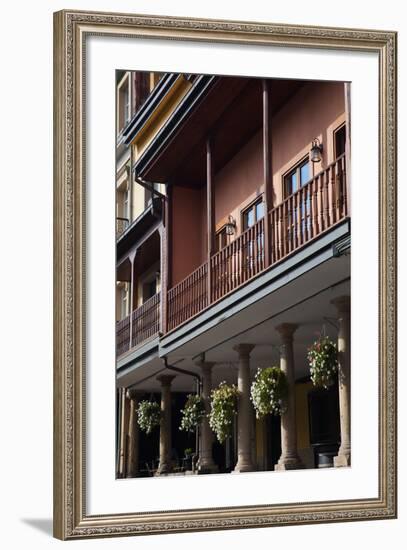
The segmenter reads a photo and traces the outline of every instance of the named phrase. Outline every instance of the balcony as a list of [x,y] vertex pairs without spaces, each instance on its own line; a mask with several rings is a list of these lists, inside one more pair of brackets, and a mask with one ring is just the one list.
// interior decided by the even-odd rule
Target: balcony
[[[238,236],[235,240],[215,254],[186,278],[168,291],[168,313],[167,330],[171,331],[241,286],[263,271],[290,255],[344,219],[348,217],[345,156],[344,154],[305,185],[288,197],[254,225]],[[268,245],[266,242],[265,223],[268,223]]]
[[128,218],[118,217],[116,217],[116,238],[117,238],[123,233],[126,231],[130,224],[130,222]]
[[141,343],[157,335],[159,330],[160,293],[157,293],[132,312],[133,313],[122,320],[117,322],[116,329],[116,342],[117,356],[120,356]]
[[[167,311],[166,332],[172,331],[249,281],[265,270],[283,260],[348,217],[348,209],[345,154],[341,156],[306,184],[268,212],[266,217],[261,219],[176,285],[167,291]],[[158,333],[159,329],[159,309],[160,295],[158,294],[146,302],[125,319],[117,323],[117,355],[122,354]],[[265,224],[268,224],[268,231],[266,236]]]

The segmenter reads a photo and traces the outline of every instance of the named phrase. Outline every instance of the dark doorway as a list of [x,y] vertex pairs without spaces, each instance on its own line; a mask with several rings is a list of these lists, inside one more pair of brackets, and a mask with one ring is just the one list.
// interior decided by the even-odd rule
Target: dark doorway
[[340,422],[339,407],[338,384],[336,383],[328,389],[316,389],[309,392],[308,397],[310,443],[314,450],[314,457],[315,467],[328,467],[333,465],[333,458],[337,453],[340,443]]
[[171,427],[172,447],[171,454],[174,466],[178,466],[179,467],[184,466],[183,461],[185,457],[185,451],[191,449],[194,455],[197,453],[196,444],[196,433],[185,432],[179,429],[182,417],[181,412],[185,405],[188,393],[174,392],[172,394],[172,412]]
[[267,415],[265,420],[266,426],[266,464],[265,466],[267,470],[275,470],[275,465],[278,461],[281,455],[281,420],[280,416],[274,415]]

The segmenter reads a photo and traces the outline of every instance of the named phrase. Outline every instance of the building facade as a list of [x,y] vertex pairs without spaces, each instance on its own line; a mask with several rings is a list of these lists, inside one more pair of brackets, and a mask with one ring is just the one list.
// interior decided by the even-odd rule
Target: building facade
[[[348,83],[281,80],[184,74],[117,73],[117,280],[116,284],[117,400],[117,477],[222,472],[241,472],[350,465],[350,120],[349,87]],[[205,417],[196,434],[185,434],[179,431],[180,412],[188,393],[199,392],[208,412],[211,390],[223,381],[237,384],[240,393],[233,436],[221,445],[216,441]],[[250,386],[256,370],[279,364],[289,384],[288,408],[281,416],[256,419],[250,399]],[[337,384],[328,390],[315,390],[310,382],[307,349],[322,332],[338,342],[340,373]],[[161,405],[161,426],[150,435],[139,432],[136,407],[143,398],[157,400]]]

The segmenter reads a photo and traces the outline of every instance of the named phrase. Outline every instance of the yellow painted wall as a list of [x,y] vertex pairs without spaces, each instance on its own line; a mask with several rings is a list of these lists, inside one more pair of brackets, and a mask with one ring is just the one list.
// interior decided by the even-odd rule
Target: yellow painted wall
[[[172,88],[166,95],[150,117],[142,131],[137,134],[131,145],[133,153],[133,159],[136,160],[142,153],[174,111],[179,103],[191,87],[191,83],[184,78],[182,74],[179,76]],[[145,210],[145,188],[136,182],[133,182],[132,195],[132,204],[131,221],[135,220]],[[160,193],[165,193],[165,185],[161,185],[159,189]],[[156,80],[154,80],[154,73],[151,74],[151,82],[156,84]]]
[[[295,387],[296,397],[296,412],[297,434],[297,444],[299,453],[303,461],[307,467],[312,467],[312,460],[313,452],[310,446],[309,425],[308,402],[308,392],[314,388],[310,381],[305,383],[297,383]],[[264,423],[264,421],[256,419],[256,446],[257,466],[260,470],[264,469],[267,444]]]
[[309,424],[308,403],[308,393],[313,387],[311,382],[307,382],[305,383],[297,383],[295,387],[296,397],[296,411],[297,433],[297,443],[298,449],[304,449],[310,446]]
[[154,111],[142,131],[137,134],[132,144],[133,148],[134,158],[136,159],[139,157],[174,111],[176,107],[192,86],[190,82],[185,79],[183,75],[179,75],[174,84]]
[[133,181],[132,196],[132,220],[134,220],[144,211],[145,207],[145,188],[139,184]]

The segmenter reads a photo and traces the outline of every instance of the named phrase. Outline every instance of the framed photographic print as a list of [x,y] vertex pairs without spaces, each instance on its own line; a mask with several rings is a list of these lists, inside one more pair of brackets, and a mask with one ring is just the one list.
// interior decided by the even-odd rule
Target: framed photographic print
[[54,22],[55,229],[54,282],[54,536],[63,539],[396,518],[396,33],[390,32],[70,11],[56,12]]

